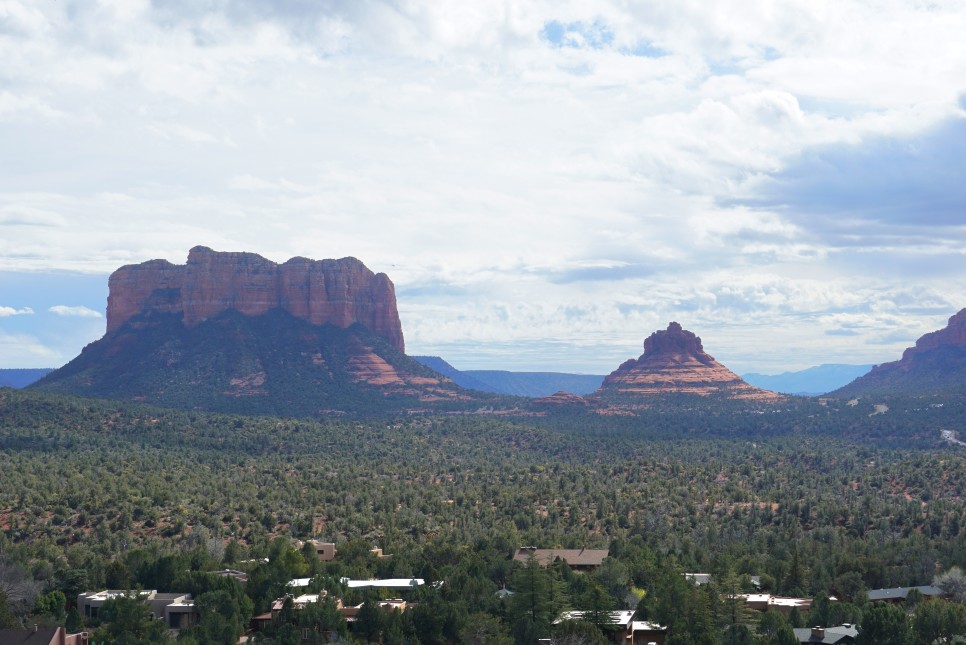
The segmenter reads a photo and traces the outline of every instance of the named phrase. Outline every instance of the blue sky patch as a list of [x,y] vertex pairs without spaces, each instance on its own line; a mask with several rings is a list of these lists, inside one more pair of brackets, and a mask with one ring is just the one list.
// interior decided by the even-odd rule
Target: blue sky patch
[[540,37],[557,47],[602,49],[613,42],[615,33],[599,20],[589,24],[581,21],[569,23],[562,23],[558,21],[550,21],[545,23]]

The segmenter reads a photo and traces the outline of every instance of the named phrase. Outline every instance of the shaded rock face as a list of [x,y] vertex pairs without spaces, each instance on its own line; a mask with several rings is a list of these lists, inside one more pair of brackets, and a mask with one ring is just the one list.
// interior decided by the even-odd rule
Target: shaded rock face
[[228,310],[233,310],[248,316],[258,316],[274,309],[281,309],[314,325],[330,324],[345,329],[356,323],[383,337],[397,350],[404,352],[404,341],[392,283],[385,274],[375,274],[354,257],[319,261],[298,257],[279,265],[256,254],[218,252],[199,246],[190,250],[186,265],[175,265],[165,260],[153,260],[140,264],[121,267],[110,276],[107,315],[107,333],[117,330],[132,317],[147,312],[180,314],[185,327],[193,327]]
[[231,308],[192,327],[184,326],[181,314],[149,312],[135,317],[118,329],[85,347],[80,355],[33,386],[47,391],[134,401],[184,409],[202,409],[244,414],[266,414],[291,417],[350,414],[369,415],[407,410],[430,403],[458,404],[471,400],[464,390],[393,348],[388,340],[356,323],[345,329],[332,325],[314,325],[277,307],[260,316],[249,316]]
[[954,346],[966,347],[966,309],[962,309],[956,314],[949,318],[945,328],[925,334],[917,340],[915,346],[906,349],[897,365],[902,369],[910,370],[919,356],[937,349]]
[[749,385],[703,350],[701,339],[675,322],[671,322],[666,329],[654,332],[644,342],[644,353],[639,358],[626,361],[605,378],[596,395],[616,395],[626,397],[672,394],[713,395],[723,395],[729,398],[753,400],[777,400],[782,396]]
[[917,340],[915,346],[906,348],[900,360],[881,364],[875,367],[867,374],[829,394],[835,396],[850,396],[868,394],[904,393],[913,394],[926,394],[947,391],[962,391],[966,380],[966,308],[949,318],[946,328],[925,334]]

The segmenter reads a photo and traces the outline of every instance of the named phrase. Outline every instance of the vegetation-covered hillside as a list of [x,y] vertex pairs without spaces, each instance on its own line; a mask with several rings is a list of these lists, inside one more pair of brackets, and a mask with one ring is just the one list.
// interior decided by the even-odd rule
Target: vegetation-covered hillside
[[[45,597],[59,591],[71,603],[80,590],[138,587],[168,591],[191,590],[211,605],[200,626],[182,633],[183,642],[231,642],[253,613],[265,612],[291,577],[318,574],[317,585],[339,594],[338,577],[418,577],[446,584],[419,590],[420,608],[385,623],[374,622],[368,638],[394,642],[523,642],[550,631],[551,614],[562,608],[637,606],[639,615],[671,626],[674,642],[711,642],[778,627],[732,613],[719,602],[725,585],[747,586],[750,574],[760,576],[764,590],[790,595],[840,597],[834,612],[819,602],[822,620],[861,622],[865,615],[864,589],[929,584],[937,573],[966,565],[966,450],[940,440],[939,428],[959,428],[963,406],[891,401],[887,413],[869,403],[792,401],[784,411],[769,413],[740,408],[653,410],[642,418],[558,417],[526,420],[434,416],[375,421],[315,421],[184,412],[9,389],[0,392],[0,579],[19,576],[28,597],[5,598],[16,619],[34,611],[33,620],[67,620]],[[509,558],[522,545],[609,548],[609,564],[594,574],[576,574],[559,566],[527,584],[526,567]],[[325,565],[294,548],[290,538],[335,540],[341,557]],[[251,581],[243,590],[199,572],[227,567],[250,569]],[[719,582],[709,589],[687,587],[681,572],[711,572]],[[262,634],[263,642],[285,642],[285,623]],[[345,625],[331,615],[311,623],[345,633]],[[522,596],[503,601],[495,593],[505,585]],[[393,556],[380,560],[368,553],[374,544]],[[492,634],[491,640],[468,641],[469,632]],[[109,623],[88,626],[109,639]],[[244,561],[269,556],[268,565]],[[527,610],[519,597],[536,602]]]

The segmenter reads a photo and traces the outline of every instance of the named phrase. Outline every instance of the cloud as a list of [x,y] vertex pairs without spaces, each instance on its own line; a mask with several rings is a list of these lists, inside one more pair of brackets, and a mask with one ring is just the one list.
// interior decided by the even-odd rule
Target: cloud
[[0,306],[0,318],[7,317],[23,315],[31,315],[35,313],[30,307],[26,307],[18,309],[13,308],[8,306]]
[[[880,231],[882,225],[928,227],[960,226],[966,207],[966,186],[960,164],[966,153],[966,118],[955,118],[916,136],[899,138],[891,137],[874,137],[857,144],[828,146],[807,151],[779,172],[771,175],[756,188],[757,197],[747,201],[759,207],[781,210],[804,225],[811,216],[833,217],[839,228],[856,231],[871,223]],[[822,220],[825,225],[832,226],[832,221]]]
[[48,368],[59,362],[59,354],[30,334],[11,334],[0,329],[0,354],[3,358],[2,366],[6,368]]
[[[966,303],[966,232],[955,217],[961,206],[966,51],[960,46],[966,9],[962,2],[888,3],[748,0],[741,14],[695,2],[410,1],[190,0],[45,4],[7,0],[0,11],[0,56],[6,63],[0,86],[0,227],[0,269],[21,272],[73,271],[105,276],[119,266],[159,257],[182,263],[192,245],[258,252],[274,260],[355,256],[394,280],[410,348],[443,348],[479,358],[487,351],[538,368],[536,347],[559,348],[544,361],[578,360],[597,366],[638,353],[641,338],[679,316],[723,356],[787,368],[825,362],[879,362],[895,345],[870,346],[899,330],[926,331]],[[12,279],[0,287],[8,299],[44,311],[50,302],[71,302],[98,312],[107,293],[84,299],[65,289],[36,300],[22,297]],[[78,326],[79,319],[40,316],[18,321]],[[502,352],[516,342],[535,351]],[[827,334],[837,329],[856,329],[858,336]]]
[[84,306],[74,306],[56,305],[49,308],[48,311],[59,316],[71,317],[94,318],[101,318],[104,316],[99,312]]

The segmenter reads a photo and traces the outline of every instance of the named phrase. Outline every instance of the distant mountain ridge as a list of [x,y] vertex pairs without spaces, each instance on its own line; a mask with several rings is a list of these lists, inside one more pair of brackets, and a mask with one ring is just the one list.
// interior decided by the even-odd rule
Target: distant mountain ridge
[[478,391],[534,398],[549,396],[561,390],[580,395],[588,394],[596,390],[604,379],[604,375],[591,375],[556,372],[519,372],[499,370],[458,370],[440,357],[432,356],[412,356],[413,359],[449,378],[462,387]]
[[10,369],[0,369],[0,387],[23,388],[35,382],[53,370],[52,368],[32,369],[22,369],[12,368]]
[[790,371],[775,375],[769,375],[754,373],[743,374],[742,378],[751,385],[765,389],[786,394],[812,396],[823,394],[842,387],[857,378],[867,373],[872,369],[872,365],[830,364],[825,364],[798,371]]

